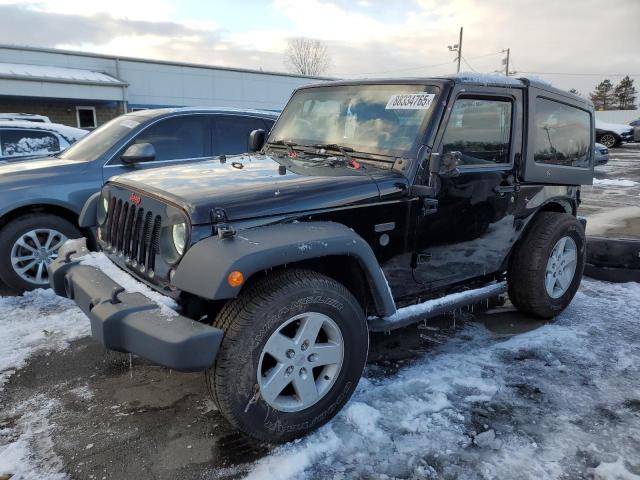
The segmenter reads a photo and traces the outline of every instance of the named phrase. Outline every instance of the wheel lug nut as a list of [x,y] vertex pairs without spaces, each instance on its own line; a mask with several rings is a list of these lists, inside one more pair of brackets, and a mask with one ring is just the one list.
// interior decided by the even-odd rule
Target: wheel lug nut
[[287,359],[288,358],[293,358],[295,355],[295,351],[292,349],[288,349],[286,352]]
[[306,368],[302,367],[299,371],[299,374],[302,379],[306,378],[307,374]]
[[301,350],[304,351],[308,348],[309,344],[309,342],[305,340],[302,344],[301,346]]
[[310,362],[314,362],[318,359],[318,355],[314,353],[308,356],[308,361]]
[[285,375],[289,376],[293,371],[293,366],[288,366],[290,367],[287,367],[285,371]]

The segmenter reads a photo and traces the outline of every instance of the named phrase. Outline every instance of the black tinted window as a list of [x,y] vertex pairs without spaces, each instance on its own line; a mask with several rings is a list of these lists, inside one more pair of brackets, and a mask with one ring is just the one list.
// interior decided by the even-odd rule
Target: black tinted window
[[548,99],[536,98],[534,160],[540,163],[579,167],[589,167],[591,138],[590,134],[591,130],[589,113]]
[[248,149],[248,138],[251,131],[258,129],[269,130],[272,124],[268,124],[261,119],[249,117],[219,116],[214,119],[213,144],[213,155],[228,154],[235,154],[246,153]]
[[512,105],[510,101],[460,98],[455,101],[443,139],[443,152],[458,151],[462,153],[462,165],[477,165],[497,163],[509,163],[509,149],[511,134]]
[[150,143],[154,146],[156,153],[156,160],[173,160],[206,157],[209,134],[209,116],[183,116],[162,120],[143,131],[135,139],[134,143]]
[[30,129],[18,130],[10,129],[12,130],[4,130],[0,131],[0,147],[1,149],[0,156],[5,157],[12,157],[32,155],[46,155],[60,151],[60,146],[58,138],[52,133]]

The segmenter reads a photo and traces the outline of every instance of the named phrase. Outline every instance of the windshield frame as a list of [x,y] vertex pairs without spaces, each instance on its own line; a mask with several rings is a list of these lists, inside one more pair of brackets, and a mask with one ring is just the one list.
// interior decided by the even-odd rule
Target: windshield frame
[[[344,147],[354,148],[353,152],[348,152],[352,156],[362,158],[367,157],[378,162],[385,162],[392,163],[398,158],[415,158],[422,144],[429,126],[434,118],[438,117],[439,104],[443,95],[447,93],[442,83],[428,79],[391,79],[375,81],[348,81],[330,82],[305,86],[299,88],[294,91],[269,133],[265,143],[266,148],[270,147],[270,143],[281,139],[275,137],[279,124],[283,121],[284,115],[296,99],[296,96],[300,93],[314,89],[324,89],[356,87],[386,86],[393,87],[414,86],[429,87],[434,89],[435,97],[431,107],[425,115],[416,133],[411,148],[404,150],[374,149],[368,148],[360,149],[351,144],[340,143]],[[301,143],[296,143],[293,149],[308,149],[313,148],[313,144]],[[275,145],[279,148],[288,148],[285,146]],[[342,154],[336,151],[337,156]]]
[[[149,110],[150,111],[132,112],[121,115],[110,120],[94,130],[87,135],[72,144],[64,150],[55,155],[55,158],[77,162],[92,162],[105,157],[111,157],[110,153],[119,149],[123,141],[127,141],[134,136],[149,123],[149,121],[161,116],[157,111]],[[107,147],[99,152],[80,158],[67,158],[69,151],[87,142],[94,142],[95,134],[106,129],[107,127],[127,120],[133,120],[139,124],[122,131],[123,135],[120,136]]]

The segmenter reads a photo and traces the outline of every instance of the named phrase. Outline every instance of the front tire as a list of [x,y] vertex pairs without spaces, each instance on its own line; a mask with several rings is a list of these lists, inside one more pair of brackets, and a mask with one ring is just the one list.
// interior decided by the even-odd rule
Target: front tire
[[580,284],[584,268],[586,246],[584,229],[579,221],[571,215],[552,212],[541,212],[534,218],[526,235],[514,252],[507,272],[509,297],[514,306],[525,313],[548,319],[560,314],[572,300]]
[[214,366],[206,372],[207,385],[221,412],[234,427],[258,440],[273,443],[285,442],[304,435],[329,421],[350,398],[362,374],[368,352],[368,330],[362,307],[344,286],[330,278],[315,272],[303,270],[285,270],[255,282],[237,298],[226,305],[214,321],[214,325],[224,330],[225,334]]
[[57,257],[58,250],[67,239],[82,237],[80,231],[69,221],[55,215],[38,213],[25,215],[8,222],[0,231],[0,279],[11,288],[18,291],[30,290],[49,287],[47,265]]

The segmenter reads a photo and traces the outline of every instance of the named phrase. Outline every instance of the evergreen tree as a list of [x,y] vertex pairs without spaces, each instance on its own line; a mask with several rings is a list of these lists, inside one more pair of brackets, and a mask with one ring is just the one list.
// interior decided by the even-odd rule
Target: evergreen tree
[[614,108],[615,99],[614,92],[614,88],[610,80],[606,79],[598,84],[595,88],[594,92],[590,94],[591,101],[592,101],[596,110],[610,110]]
[[637,96],[637,92],[634,84],[634,80],[627,76],[626,76],[615,86],[614,93],[617,108],[621,110],[634,110],[637,108],[635,104]]

